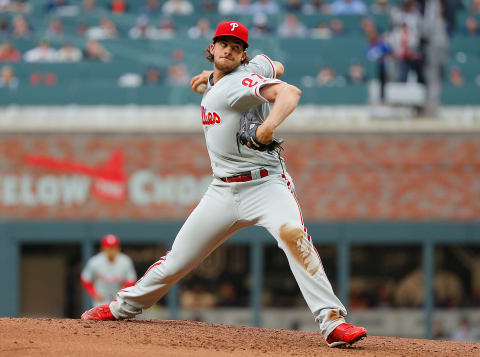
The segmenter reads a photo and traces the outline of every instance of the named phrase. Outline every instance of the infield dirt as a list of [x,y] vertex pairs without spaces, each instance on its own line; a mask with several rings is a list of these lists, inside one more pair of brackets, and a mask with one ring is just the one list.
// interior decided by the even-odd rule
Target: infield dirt
[[195,356],[206,357],[231,356],[392,356],[480,356],[480,343],[467,343],[386,337],[370,336],[351,347],[340,349],[327,347],[320,333],[313,332],[267,329],[186,321],[152,320],[130,320],[110,322],[83,321],[70,319],[62,319],[0,318],[0,356],[106,356],[157,356],[166,357]]

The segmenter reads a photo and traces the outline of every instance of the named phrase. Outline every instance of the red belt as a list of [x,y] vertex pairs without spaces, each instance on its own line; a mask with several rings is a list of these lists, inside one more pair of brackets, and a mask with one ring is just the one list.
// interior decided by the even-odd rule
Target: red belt
[[[245,182],[253,180],[253,178],[251,172],[245,172],[235,176],[227,177],[223,177],[219,179],[223,181],[226,182]],[[261,169],[259,173],[260,173],[260,179],[269,175],[268,171],[265,169]]]

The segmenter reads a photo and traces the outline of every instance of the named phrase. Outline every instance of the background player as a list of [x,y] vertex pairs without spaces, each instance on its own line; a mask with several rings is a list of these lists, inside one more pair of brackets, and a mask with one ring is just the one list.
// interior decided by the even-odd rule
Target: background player
[[101,252],[89,259],[81,274],[81,283],[92,299],[92,305],[96,306],[109,303],[114,299],[116,294],[120,289],[134,285],[137,279],[137,277],[132,260],[127,255],[120,252],[120,241],[118,237],[112,234],[108,234],[103,237],[101,243]]
[[[277,79],[279,72],[283,72],[283,66],[272,61],[265,55],[256,56],[250,63],[246,50],[248,46],[248,29],[235,21],[220,23],[206,54],[207,59],[214,64],[201,104],[201,117],[214,178],[203,198],[184,224],[177,236],[170,252],[150,267],[142,278],[132,287],[120,290],[115,301],[108,305],[103,305],[85,312],[81,318],[85,320],[114,320],[134,317],[163,297],[171,286],[204,260],[209,254],[239,229],[252,225],[259,225],[267,229],[287,256],[291,270],[329,346],[351,344],[366,336],[366,329],[345,323],[346,309],[335,295],[325,273],[319,256],[303,223],[302,215],[296,198],[293,184],[278,150],[266,150],[266,145],[272,144],[274,131],[296,107],[301,97],[301,90]],[[256,129],[252,135],[248,134],[244,145],[240,145],[238,138],[241,123],[246,118],[254,118],[246,130]],[[275,103],[270,111],[269,103]]]

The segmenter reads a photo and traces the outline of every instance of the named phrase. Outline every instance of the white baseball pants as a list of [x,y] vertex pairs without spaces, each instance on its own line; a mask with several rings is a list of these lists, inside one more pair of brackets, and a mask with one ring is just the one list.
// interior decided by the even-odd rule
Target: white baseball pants
[[277,241],[278,245],[286,254],[289,264],[302,293],[320,328],[325,337],[339,325],[344,322],[344,317],[347,313],[345,308],[333,292],[330,282],[326,276],[320,259],[303,224],[301,212],[294,193],[293,185],[288,175],[276,174],[252,181],[235,183],[227,183],[215,178],[200,202],[188,218],[179,232],[169,253],[151,266],[140,280],[133,286],[119,291],[116,300],[109,305],[115,318],[131,318],[151,306],[166,294],[169,288],[198,265],[215,249],[236,231],[247,226],[254,225],[264,226]]

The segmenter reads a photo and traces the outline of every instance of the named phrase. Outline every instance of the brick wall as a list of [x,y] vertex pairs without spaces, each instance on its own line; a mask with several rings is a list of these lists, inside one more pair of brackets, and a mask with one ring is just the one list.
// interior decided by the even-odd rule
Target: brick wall
[[[202,135],[90,134],[61,135],[57,134],[12,134],[0,136],[0,215],[5,218],[46,219],[184,219],[199,200],[208,182],[211,170]],[[304,216],[308,219],[321,220],[471,220],[480,218],[480,138],[476,134],[323,134],[319,135],[287,135],[284,156],[287,162],[287,167],[294,180]]]

